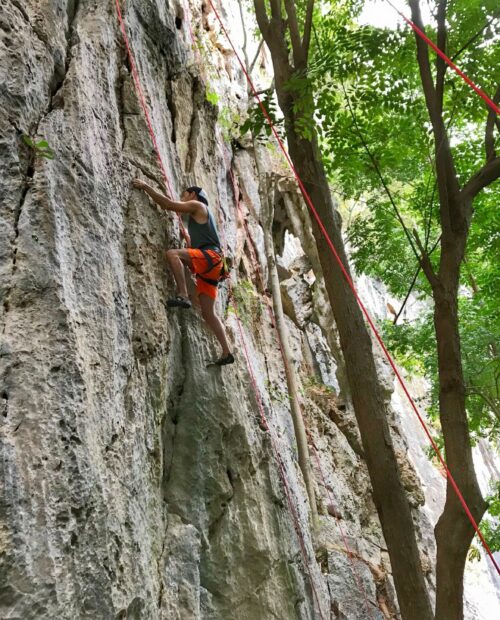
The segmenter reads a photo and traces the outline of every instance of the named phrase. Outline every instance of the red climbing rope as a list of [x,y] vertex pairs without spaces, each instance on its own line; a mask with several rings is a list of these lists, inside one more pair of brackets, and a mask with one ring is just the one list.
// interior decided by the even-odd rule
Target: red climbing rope
[[304,562],[304,566],[310,582],[316,604],[321,618],[325,618],[322,611],[318,595],[310,569],[304,537],[301,530],[298,514],[291,497],[291,492],[287,480],[285,468],[280,455],[280,451],[276,443],[265,415],[263,406],[260,394],[253,371],[247,346],[241,322],[237,313],[236,305],[232,297],[233,309],[235,313],[246,360],[247,366],[251,379],[260,416],[261,425],[269,434],[270,441],[277,464],[281,481],[285,491],[287,502],[293,518],[294,526],[299,542]]
[[361,309],[374,335],[382,349],[392,369],[433,448],[446,473],[447,477],[490,559],[500,576],[500,569],[460,490],[453,477],[437,445],[429,431],[409,392],[407,387],[395,363],[385,345],[370,315],[364,305],[358,293],[350,276],[342,262],[328,233],[288,153],[255,87],[251,78],[226,29],[212,0],[208,0],[230,45],[233,50],[251,89],[296,179],[304,198],[312,213],[322,233]]
[[[342,538],[344,546],[346,550],[357,585],[358,589],[363,595],[365,606],[371,619],[374,620],[373,611],[369,605],[368,596],[354,562],[354,555],[349,546],[348,540],[343,527],[342,526],[340,518],[334,517]],[[313,448],[316,463],[319,470],[323,485],[329,497],[331,505],[334,507],[340,504],[335,499],[333,495],[333,491],[329,485],[327,485],[320,461],[317,448],[314,441],[311,436],[309,430],[307,430],[308,437]],[[360,561],[359,555],[357,560]]]
[[[126,30],[124,21],[120,5],[120,0],[115,0],[116,8],[120,27],[124,41],[130,65],[135,86],[144,115],[162,174],[169,192],[170,198],[173,199],[174,195],[159,149],[145,97],[142,88],[131,47]],[[181,231],[185,239],[187,236],[186,231],[182,222],[182,218],[177,214]]]
[[437,46],[416,24],[402,13],[390,0],[385,1],[395,10],[423,41],[427,43],[464,81],[477,93],[496,114],[500,114],[500,108],[491,100],[489,96],[485,93],[477,86],[472,81],[467,75],[463,73],[443,51],[437,47]]
[[[371,619],[374,620],[373,613],[368,600],[368,596],[354,562],[354,555],[351,550],[348,543],[347,537],[342,526],[339,518],[335,518],[336,523],[341,535],[346,552],[350,562],[352,571],[358,588],[363,597],[365,606]],[[317,466],[322,480],[323,486],[329,496],[330,502],[332,506],[339,505],[337,501],[334,500],[333,493],[326,481],[319,457],[317,448],[310,431],[307,425],[301,409],[300,411],[310,446],[312,447]],[[283,343],[278,329],[276,328],[277,335],[279,344],[284,366],[289,368],[287,360],[284,351]],[[271,319],[274,325],[277,323],[276,318],[270,306],[268,306]]]
[[[223,147],[221,149],[231,180],[235,205],[244,226],[250,249],[255,270],[263,286],[264,282],[259,262],[256,254],[255,243],[251,234],[245,217],[240,207],[236,181],[233,174],[231,165],[227,160]],[[350,549],[346,535],[339,519],[336,519],[336,523],[341,535],[345,548],[357,586],[364,599],[364,603],[369,616],[373,620],[373,613],[368,600],[368,596],[362,582],[353,559],[354,555]],[[321,476],[324,487],[330,499],[330,503],[334,506],[338,503],[334,501],[333,494],[326,483],[325,476],[321,464],[316,446],[303,414],[302,409],[299,409],[309,442],[313,450],[317,466]],[[267,304],[271,324],[275,327],[283,363],[288,372],[290,371],[288,362],[285,354],[280,332],[277,327],[277,321],[271,306]]]
[[[295,506],[292,500],[291,494],[287,480],[285,468],[280,455],[280,451],[273,436],[272,430],[266,418],[260,393],[253,370],[241,320],[239,316],[237,306],[231,286],[231,282],[228,280],[229,292],[229,296],[238,327],[242,344],[248,372],[250,376],[257,406],[259,411],[261,427],[269,433],[273,453],[278,467],[278,471],[285,493],[290,512],[291,512],[303,559],[305,569],[308,577],[319,614],[322,619],[324,618],[315,584],[309,566],[307,551],[298,516]],[[224,250],[227,254],[227,244],[224,232],[222,232]],[[219,227],[223,231],[224,227]]]

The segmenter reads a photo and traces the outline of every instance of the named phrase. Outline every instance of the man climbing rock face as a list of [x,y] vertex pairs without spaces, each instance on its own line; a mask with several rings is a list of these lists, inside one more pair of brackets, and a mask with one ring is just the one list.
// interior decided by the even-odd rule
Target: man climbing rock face
[[192,305],[189,299],[184,269],[185,264],[196,276],[196,286],[203,318],[214,333],[222,347],[222,357],[213,363],[219,366],[234,363],[234,358],[230,351],[224,326],[215,312],[215,304],[217,293],[217,286],[223,267],[223,259],[221,246],[214,219],[209,209],[207,197],[204,191],[198,187],[190,187],[183,191],[180,202],[173,201],[152,188],[140,179],[135,179],[132,184],[135,188],[144,190],[162,209],[175,212],[181,215],[188,215],[188,230],[187,249],[169,249],[166,253],[167,261],[174,276],[177,287],[177,297],[167,300],[167,306],[188,309]]

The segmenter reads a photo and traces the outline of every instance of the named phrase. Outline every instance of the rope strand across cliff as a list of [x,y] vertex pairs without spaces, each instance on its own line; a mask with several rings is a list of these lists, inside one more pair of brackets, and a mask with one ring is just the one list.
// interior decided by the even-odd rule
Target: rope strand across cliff
[[406,396],[446,474],[451,486],[498,574],[500,575],[500,567],[496,561],[490,548],[483,534],[475,520],[437,444],[433,438],[423,418],[414,401],[402,376],[377,329],[371,316],[360,297],[358,292],[331,239],[290,157],[254,84],[212,0],[208,0],[232,49],[263,114],[284,155],[287,162],[294,175],[305,201],[314,217],[323,236],[328,246],[339,266],[364,316]]
[[[148,129],[165,183],[171,197],[173,198],[174,194],[160,151],[156,138],[145,97],[143,91],[135,60],[127,33],[120,4],[120,0],[115,0],[116,9],[120,28],[124,42],[130,66],[135,87]],[[177,215],[181,232],[184,238],[187,239],[187,233],[183,224],[182,219],[178,213]]]
[[[250,375],[263,428],[269,432],[273,454],[277,464],[279,474],[284,490],[293,521],[304,563],[305,568],[311,587],[314,601],[321,620],[327,620],[323,613],[314,580],[310,571],[304,537],[301,530],[300,523],[296,509],[293,504],[284,466],[264,412],[260,395],[251,364],[241,322],[238,314],[234,296],[231,296],[237,322],[243,344],[248,371]],[[145,99],[136,65],[127,33],[120,5],[120,0],[115,0],[116,9],[120,27],[127,51],[132,71],[135,86],[143,111],[156,154],[167,186],[172,195],[172,189],[161,156]],[[181,220],[181,228],[185,237],[185,231]],[[224,236],[224,245],[227,246]]]
[[[233,200],[237,211],[243,224],[248,241],[254,267],[262,284],[264,281],[259,262],[255,252],[255,243],[249,229],[245,218],[240,206],[237,193],[237,187],[231,164],[227,159],[222,148],[221,149],[231,180],[233,191]],[[354,554],[351,550],[345,533],[340,520],[336,518],[336,523],[340,533],[344,546],[346,554],[349,559],[354,578],[358,589],[363,598],[365,607],[368,613],[369,617],[373,620],[373,613],[368,600],[368,596],[354,561]],[[337,503],[333,496],[333,492],[326,483],[325,475],[319,457],[318,450],[312,436],[305,419],[301,411],[303,421],[309,444],[313,451],[317,467],[324,487],[329,497],[331,505],[335,507]],[[288,362],[284,350],[283,344],[280,333],[277,327],[277,319],[270,305],[266,304],[268,309],[271,324],[275,327],[278,342],[284,367],[288,368]]]

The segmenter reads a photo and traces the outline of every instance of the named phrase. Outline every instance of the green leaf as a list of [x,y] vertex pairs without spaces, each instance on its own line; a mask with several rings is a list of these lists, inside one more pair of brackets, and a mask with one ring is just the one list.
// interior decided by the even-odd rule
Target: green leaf
[[28,136],[27,135],[23,135],[22,138],[25,144],[32,148],[35,148],[35,145],[33,140]]
[[206,93],[206,97],[207,101],[211,103],[212,105],[216,105],[219,101],[219,96],[215,91],[211,91],[209,89]]
[[[354,1],[331,2],[331,10],[315,22],[315,36],[311,44],[308,75],[294,75],[287,85],[295,114],[295,130],[306,139],[315,131],[319,138],[325,168],[341,202],[340,207],[353,251],[351,255],[356,270],[382,281],[391,293],[402,301],[417,270],[417,261],[379,178],[378,167],[410,232],[414,227],[430,249],[441,234],[439,200],[435,177],[435,144],[415,53],[415,37],[410,29],[379,29],[353,22]],[[500,437],[500,361],[497,350],[500,339],[500,279],[497,266],[500,249],[498,198],[500,184],[499,179],[475,198],[458,303],[462,362],[467,398],[466,405],[472,440],[486,437],[495,443]],[[481,35],[458,57],[459,66],[491,95],[497,89],[498,75],[491,68],[500,66],[500,47],[498,43],[498,16],[487,29],[483,29],[498,9],[498,0],[455,0],[447,5],[447,47],[452,57],[475,32]],[[484,130],[487,113],[467,84],[450,70],[446,76],[443,100],[443,118],[448,130],[459,183],[463,186],[484,164]],[[424,317],[412,320],[401,317],[402,326],[385,325],[384,331],[397,360],[411,372],[423,374],[430,383],[430,414],[437,417],[439,384],[436,345],[432,314],[430,310]],[[413,290],[415,296],[432,306],[430,285],[420,272]],[[439,243],[430,257],[435,270],[439,269],[440,249]],[[436,34],[430,25],[428,35],[436,41]],[[314,112],[307,116],[309,96]],[[317,119],[317,127],[308,123],[307,118]],[[435,63],[432,55],[431,69],[435,80]],[[495,131],[497,151],[500,144]]]

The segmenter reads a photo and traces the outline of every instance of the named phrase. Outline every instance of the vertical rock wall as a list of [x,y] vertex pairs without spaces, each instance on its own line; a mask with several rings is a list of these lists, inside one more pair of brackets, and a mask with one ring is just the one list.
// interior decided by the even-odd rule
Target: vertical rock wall
[[[206,371],[205,364],[217,351],[196,310],[186,315],[165,311],[164,300],[174,290],[164,264],[164,249],[178,243],[178,225],[172,217],[163,215],[129,184],[135,176],[161,181],[146,125],[139,109],[112,2],[54,0],[25,3],[7,0],[0,12],[1,71],[1,200],[0,255],[1,327],[0,356],[1,390],[0,616],[12,618],[230,618],[237,609],[240,617],[314,617],[314,603],[266,434],[258,427],[249,378],[241,359],[234,369]],[[186,31],[176,25],[176,8],[163,1],[125,2],[124,13],[161,151],[175,191],[196,180],[222,206],[217,216],[235,239],[235,225],[221,220],[230,217],[229,187],[215,135],[216,109],[205,97],[205,88],[197,72],[187,65]],[[47,141],[56,154],[53,160],[44,159],[22,142],[22,134]],[[318,578],[304,507],[301,512],[312,573]],[[303,503],[294,460],[288,457],[290,483]]]

